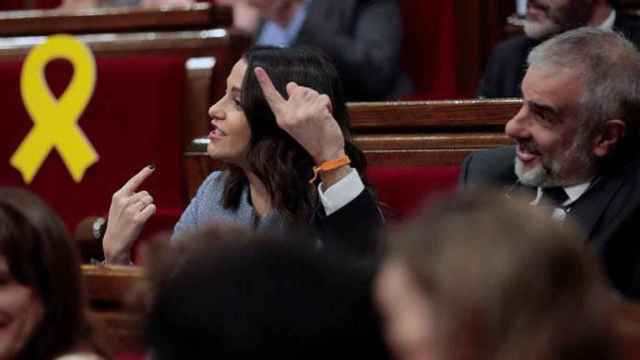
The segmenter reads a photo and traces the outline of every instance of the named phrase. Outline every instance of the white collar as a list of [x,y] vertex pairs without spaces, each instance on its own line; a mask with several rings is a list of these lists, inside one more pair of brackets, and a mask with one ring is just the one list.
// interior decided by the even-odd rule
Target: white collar
[[[561,206],[566,206],[573,203],[585,193],[589,188],[591,184],[592,180],[575,185],[563,187],[568,197],[568,199]],[[538,186],[537,190],[537,194],[535,200],[531,203],[534,205],[538,205],[542,197],[542,188]]]
[[609,16],[598,26],[600,29],[607,30],[613,30],[613,28],[616,18],[617,15],[615,9],[612,9]]

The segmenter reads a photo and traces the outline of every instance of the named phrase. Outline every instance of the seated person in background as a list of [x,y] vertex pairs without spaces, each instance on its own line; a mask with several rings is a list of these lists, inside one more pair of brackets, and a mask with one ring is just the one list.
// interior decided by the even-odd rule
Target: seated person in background
[[[154,360],[189,359],[246,359],[313,360],[342,359],[354,354],[359,358],[371,360],[385,360],[390,358],[386,350],[378,316],[372,301],[372,268],[356,266],[349,256],[328,256],[292,236],[281,238],[223,227],[216,227],[194,234],[177,245],[181,255],[175,257],[176,249],[169,247],[166,256],[158,256],[158,251],[150,251],[145,259],[152,290],[148,320],[145,329]],[[158,257],[170,262],[157,264]]]
[[[397,0],[219,0],[218,3],[233,5],[236,9],[236,14],[243,16],[235,21],[244,29],[255,25],[256,43],[260,45],[287,46],[310,46],[319,48],[328,55],[336,66],[344,85],[345,95],[348,101],[366,101],[396,99],[411,92],[412,86],[407,76],[400,71],[400,56],[402,44],[402,18]],[[255,20],[256,13],[262,15],[261,19]]]
[[529,206],[523,199],[509,199],[497,192],[463,193],[439,202],[389,237],[389,248],[376,282],[376,300],[384,316],[387,340],[397,360],[437,359],[442,360],[474,359],[481,360],[545,359],[550,360],[616,360],[612,313],[613,297],[608,291],[597,261],[591,252],[582,245],[583,237],[572,223],[559,224],[551,219],[541,209]]
[[102,359],[97,354],[85,312],[86,308],[80,271],[80,264],[75,250],[60,218],[37,197],[23,190],[0,187],[0,303],[0,359],[63,359],[73,355],[75,359]]
[[633,44],[640,45],[640,19],[637,15],[618,12],[612,7],[611,1],[607,0],[529,0],[527,4],[527,16],[524,27],[525,35],[513,37],[497,45],[493,50],[488,60],[484,75],[479,85],[477,92],[478,97],[485,98],[498,98],[521,97],[522,93],[520,86],[525,73],[527,56],[532,49],[546,39],[562,32],[583,26],[591,26],[623,33]]
[[463,163],[460,176],[460,185],[486,184],[496,186],[504,186],[507,192],[529,192],[533,205],[545,205],[545,199],[552,199],[554,216],[560,221],[565,217],[572,218],[588,236],[591,246],[601,259],[611,283],[623,294],[630,297],[640,297],[640,242],[636,239],[640,220],[640,151],[638,137],[638,122],[640,115],[640,54],[630,42],[614,32],[593,28],[581,28],[566,32],[545,42],[533,49],[528,58],[529,67],[522,85],[524,99],[523,108],[507,123],[505,133],[516,142],[514,146],[473,153]]
[[[223,162],[228,166],[222,171],[216,171],[205,180],[175,227],[175,235],[197,230],[210,222],[236,222],[260,231],[312,227],[319,233],[325,247],[346,249],[363,254],[372,254],[378,246],[371,240],[382,222],[375,198],[363,181],[366,163],[363,153],[351,142],[350,123],[336,71],[320,54],[309,50],[289,48],[254,48],[236,63],[227,80],[227,94],[209,109],[212,127],[207,150],[212,158]],[[135,192],[142,181],[154,171],[147,166],[113,196],[103,243],[107,263],[129,264],[131,248],[146,221],[155,211],[152,197],[145,191]],[[320,184],[316,187],[309,182],[314,176],[314,166],[324,168],[317,173]]]

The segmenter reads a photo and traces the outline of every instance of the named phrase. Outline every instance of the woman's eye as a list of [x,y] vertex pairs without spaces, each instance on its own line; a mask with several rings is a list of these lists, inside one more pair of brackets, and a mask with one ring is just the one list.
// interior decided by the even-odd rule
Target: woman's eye
[[240,100],[241,99],[233,98],[233,101],[235,105],[238,109],[242,109],[241,103]]

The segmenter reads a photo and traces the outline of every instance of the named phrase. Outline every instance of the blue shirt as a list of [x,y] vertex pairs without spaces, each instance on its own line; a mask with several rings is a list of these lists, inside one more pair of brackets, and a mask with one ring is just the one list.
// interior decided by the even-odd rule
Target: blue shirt
[[282,47],[289,47],[295,40],[303,25],[307,15],[308,10],[311,0],[305,0],[302,6],[300,6],[287,26],[284,28],[274,21],[266,21],[264,24],[256,42],[259,45],[268,45]]

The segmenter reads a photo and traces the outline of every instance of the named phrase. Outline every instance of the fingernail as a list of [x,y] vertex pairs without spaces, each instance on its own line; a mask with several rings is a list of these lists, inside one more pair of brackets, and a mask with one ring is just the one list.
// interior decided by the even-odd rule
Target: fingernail
[[148,164],[148,168],[151,170],[154,170],[156,168],[155,164],[151,164],[149,166]]

